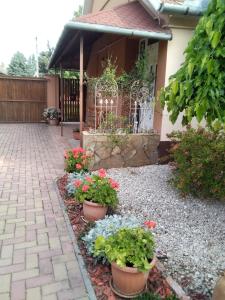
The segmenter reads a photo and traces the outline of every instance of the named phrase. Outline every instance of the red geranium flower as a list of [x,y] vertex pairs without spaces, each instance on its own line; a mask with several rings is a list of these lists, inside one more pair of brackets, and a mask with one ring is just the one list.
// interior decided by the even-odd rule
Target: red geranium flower
[[76,165],[76,169],[80,169],[78,170],[82,169],[82,165],[77,163]]
[[99,177],[103,178],[106,177],[106,171],[104,169],[100,169],[98,173]]
[[84,179],[90,183],[94,182],[93,181],[91,177],[87,177]]
[[109,180],[110,184],[113,189],[118,189],[119,188],[119,184],[117,182],[110,178]]
[[145,220],[144,225],[150,229],[154,229],[156,226],[156,222],[152,221],[146,221]]
[[76,180],[74,184],[75,186],[75,187],[79,188],[82,183],[82,181],[80,180]]
[[83,185],[82,190],[83,192],[87,192],[89,188],[89,186],[87,185]]

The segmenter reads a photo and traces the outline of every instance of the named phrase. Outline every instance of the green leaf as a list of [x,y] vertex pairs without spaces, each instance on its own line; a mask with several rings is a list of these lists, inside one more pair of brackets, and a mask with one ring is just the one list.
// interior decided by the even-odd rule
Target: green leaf
[[211,43],[211,44],[214,50],[216,47],[217,47],[221,39],[222,34],[220,33],[222,32],[215,32],[213,33],[213,37]]
[[194,65],[191,61],[188,65],[188,74],[191,78],[194,68]]
[[176,95],[178,91],[179,87],[179,85],[177,81],[175,79],[172,83],[172,90],[174,95]]
[[213,60],[209,60],[207,63],[207,68],[208,74],[211,74],[213,71],[214,64]]

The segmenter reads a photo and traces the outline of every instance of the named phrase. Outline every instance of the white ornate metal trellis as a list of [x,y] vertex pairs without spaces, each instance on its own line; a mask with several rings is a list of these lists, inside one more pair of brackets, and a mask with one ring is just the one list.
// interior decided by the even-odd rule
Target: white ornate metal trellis
[[100,78],[97,82],[95,86],[95,131],[98,130],[96,129],[101,130],[103,124],[103,122],[107,128],[108,117],[109,113],[113,113],[116,117],[117,116],[118,106],[118,86],[116,81],[112,80],[108,81],[103,78]]
[[136,81],[132,84],[130,92],[130,105],[129,120],[133,133],[142,133],[149,132],[153,127],[154,104],[154,87],[147,82],[140,81]]

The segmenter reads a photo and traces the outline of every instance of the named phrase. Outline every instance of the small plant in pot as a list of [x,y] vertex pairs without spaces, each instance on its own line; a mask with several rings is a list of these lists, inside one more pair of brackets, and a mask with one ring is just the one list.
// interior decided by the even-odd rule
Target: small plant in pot
[[66,150],[64,153],[65,165],[65,171],[68,173],[85,173],[89,171],[89,165],[91,160],[91,156],[86,153],[85,149],[81,148],[82,147],[78,147],[70,150]]
[[115,208],[118,202],[117,190],[119,184],[110,178],[106,177],[106,173],[104,169],[100,169],[97,174],[92,174],[91,176],[87,176],[84,180],[77,180],[75,183],[76,187],[75,194],[75,199],[81,203],[83,203],[83,212],[84,216],[87,221],[95,221],[104,218],[107,212],[108,207]]
[[77,128],[73,129],[73,138],[76,140],[80,140],[80,130],[77,126]]
[[113,285],[115,292],[122,296],[134,297],[140,294],[145,290],[149,272],[154,266],[156,262],[154,237],[151,231],[140,227],[134,228],[122,228],[113,235],[106,239],[102,236],[98,237],[95,242],[95,255],[97,256],[103,253],[111,264],[112,271]]
[[44,119],[48,122],[49,125],[58,125],[59,119],[59,110],[58,112],[57,108],[53,107],[49,107],[44,110],[43,115]]

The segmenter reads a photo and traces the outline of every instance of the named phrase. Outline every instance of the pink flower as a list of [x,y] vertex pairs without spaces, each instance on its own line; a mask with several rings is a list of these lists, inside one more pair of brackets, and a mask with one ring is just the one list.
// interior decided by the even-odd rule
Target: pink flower
[[113,189],[118,189],[119,188],[119,184],[115,181],[110,178],[109,180],[110,184]]
[[87,192],[89,188],[89,186],[87,185],[83,185],[82,190],[83,192]]
[[103,178],[106,177],[106,171],[104,169],[100,169],[98,173],[99,177]]
[[84,179],[90,183],[94,182],[93,181],[91,177],[87,177]]
[[82,165],[78,163],[75,165],[77,170],[78,168],[79,170],[82,169]]
[[156,226],[156,222],[152,221],[146,221],[145,220],[144,225],[150,229],[154,229]]
[[82,181],[80,180],[76,180],[74,184],[76,188],[79,188],[82,183]]
[[70,158],[69,157],[67,150],[65,150],[64,153],[64,158],[66,159]]

